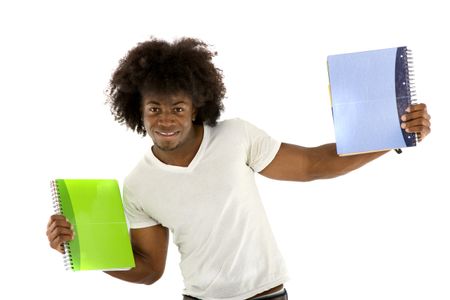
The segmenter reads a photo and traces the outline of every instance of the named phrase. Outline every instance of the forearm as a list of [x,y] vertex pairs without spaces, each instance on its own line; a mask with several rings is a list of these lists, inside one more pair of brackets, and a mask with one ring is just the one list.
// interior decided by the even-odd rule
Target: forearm
[[336,144],[326,144],[314,148],[310,148],[314,158],[311,160],[312,164],[310,169],[314,179],[321,179],[332,178],[346,174],[363,166],[369,162],[389,152],[390,151],[383,151],[368,153],[346,156],[341,156],[337,155]]
[[327,144],[316,147],[304,147],[292,144],[282,143],[281,147],[273,160],[260,174],[272,179],[292,181],[310,181],[320,179],[332,178],[343,175],[360,167],[388,152],[386,151],[378,152],[342,157],[338,156],[336,150],[336,144]]
[[141,255],[135,252],[134,255],[135,263],[135,267],[129,270],[119,271],[103,271],[107,274],[116,278],[126,281],[136,283],[147,284],[151,284],[155,282],[160,278],[162,274],[152,269],[150,263]]

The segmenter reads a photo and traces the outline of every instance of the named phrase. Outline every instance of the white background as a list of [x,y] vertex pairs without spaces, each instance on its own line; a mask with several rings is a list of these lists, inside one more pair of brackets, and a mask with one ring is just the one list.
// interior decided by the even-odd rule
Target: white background
[[2,269],[1,298],[69,299],[181,299],[183,284],[178,266],[179,258],[175,245],[170,245],[165,276],[153,286],[137,285],[121,281],[99,272],[66,272],[62,266],[62,256],[49,248],[45,232],[48,219],[52,212],[48,182],[54,177],[117,178],[120,183],[151,143],[116,123],[105,104],[105,91],[111,74],[127,51],[152,35],[170,40],[184,36],[199,37],[219,53],[214,62],[224,73],[227,89],[226,110],[222,118],[240,117],[252,122],[280,140],[305,146],[314,146],[334,141],[326,65],[326,55],[408,45],[414,52],[418,98],[427,103],[432,119],[433,133],[416,148],[406,149],[401,156],[393,152],[342,178],[305,183],[274,182],[258,176],[258,182],[274,233],[290,270],[291,279],[286,285],[291,299],[450,299],[450,208],[448,192],[449,149],[447,116],[449,111],[448,75],[449,69],[448,10],[438,1],[253,1],[141,1],[41,1],[4,1],[0,4],[1,168],[2,189],[0,214],[1,246],[0,265]]

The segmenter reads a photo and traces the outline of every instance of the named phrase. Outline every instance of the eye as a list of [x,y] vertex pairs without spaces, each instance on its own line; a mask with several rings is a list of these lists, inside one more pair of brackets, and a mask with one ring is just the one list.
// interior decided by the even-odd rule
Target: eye
[[157,107],[149,107],[148,111],[152,113],[156,113],[159,112],[159,108]]
[[174,111],[178,113],[180,113],[184,111],[184,108],[180,107],[176,107],[175,109],[174,107]]

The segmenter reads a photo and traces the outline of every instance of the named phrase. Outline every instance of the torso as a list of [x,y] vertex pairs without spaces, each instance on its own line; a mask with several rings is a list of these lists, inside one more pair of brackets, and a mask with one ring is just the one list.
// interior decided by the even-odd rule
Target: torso
[[279,143],[271,139],[252,125],[238,119],[220,122],[215,128],[204,126],[204,138],[195,156],[187,166],[167,165],[149,151],[126,179],[124,185],[124,200],[131,227],[138,228],[159,224],[171,230],[174,242],[180,251],[180,266],[185,284],[185,293],[201,298],[208,297],[227,298],[234,294],[242,295],[242,299],[270,294],[282,288],[281,284],[289,280],[284,261],[274,239],[256,184],[254,174],[264,168],[279,148]]

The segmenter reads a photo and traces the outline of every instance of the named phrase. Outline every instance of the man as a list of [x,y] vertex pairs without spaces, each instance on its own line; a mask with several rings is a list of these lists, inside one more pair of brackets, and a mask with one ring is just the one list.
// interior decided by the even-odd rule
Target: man
[[[153,145],[124,181],[123,191],[125,211],[131,227],[130,232],[136,267],[127,271],[107,271],[110,276],[135,283],[152,284],[160,278],[164,272],[168,243],[168,231],[171,230],[181,255],[180,267],[185,281],[184,299],[224,299],[231,300],[254,299],[288,299],[283,285],[288,279],[286,268],[271,232],[254,180],[254,172],[273,179],[297,181],[308,181],[339,176],[356,169],[388,152],[388,151],[344,157],[337,156],[335,143],[309,148],[278,142],[251,124],[239,119],[217,122],[223,107],[222,102],[225,92],[221,72],[211,62],[213,56],[204,43],[196,39],[184,38],[171,43],[155,39],[140,44],[128,53],[112,76],[109,93],[109,102],[115,119],[141,134],[151,136]],[[430,132],[430,117],[424,104],[410,106],[402,119],[402,127],[411,132],[417,132],[420,141]],[[50,218],[47,234],[51,247],[63,253],[62,244],[74,238],[71,226],[62,216],[55,215]]]

